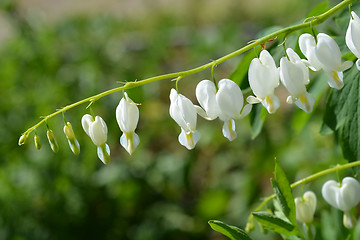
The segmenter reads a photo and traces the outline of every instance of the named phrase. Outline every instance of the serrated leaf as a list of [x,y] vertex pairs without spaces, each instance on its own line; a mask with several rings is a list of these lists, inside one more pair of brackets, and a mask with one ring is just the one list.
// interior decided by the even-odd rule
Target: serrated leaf
[[251,133],[251,135],[253,139],[257,137],[260,133],[261,131],[267,115],[267,111],[266,108],[264,108],[262,104],[255,104],[250,114]]
[[289,235],[295,235],[295,226],[288,222],[267,212],[254,212],[252,213],[259,223],[260,223],[265,227],[280,234]]
[[219,232],[233,240],[252,240],[245,231],[234,226],[232,226],[217,220],[211,220],[208,222],[212,229],[218,232]]
[[274,182],[273,187],[283,211],[283,212],[292,224],[296,225],[296,214],[294,198],[292,194],[292,191],[288,180],[285,174],[285,173],[280,166],[276,160],[275,163],[275,171],[274,173],[275,177],[275,181],[272,182]]
[[355,66],[352,69],[344,73],[344,87],[340,90],[332,89],[327,100],[326,108],[321,133],[328,132],[330,128],[335,134],[341,146],[344,157],[351,162],[354,161],[360,160],[360,138],[359,140],[360,132],[360,73]]

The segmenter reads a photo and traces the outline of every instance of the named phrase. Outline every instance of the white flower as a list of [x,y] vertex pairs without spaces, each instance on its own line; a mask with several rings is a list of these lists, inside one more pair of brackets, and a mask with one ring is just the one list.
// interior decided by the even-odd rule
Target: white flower
[[116,118],[119,126],[123,134],[120,138],[120,144],[126,149],[129,154],[132,154],[140,142],[139,136],[135,132],[138,123],[139,117],[139,111],[136,103],[133,102],[128,96],[125,91],[124,95],[116,109]]
[[243,96],[241,91],[239,87],[236,83],[231,80],[227,79],[223,79],[219,81],[218,85],[219,89],[216,93],[216,88],[214,83],[208,80],[204,80],[199,83],[196,88],[196,96],[200,105],[204,108],[203,109],[197,106],[196,105],[196,109],[200,116],[204,117],[205,119],[210,120],[214,119],[218,117],[225,122],[222,129],[223,135],[231,141],[236,138],[235,125],[234,119],[238,119],[243,117],[247,115],[251,110],[251,104],[248,104],[243,107]]
[[178,138],[181,145],[185,146],[189,150],[193,149],[200,138],[200,133],[196,130],[197,118],[197,114],[196,109],[193,103],[187,98],[181,94],[178,94],[175,89],[171,89],[170,96],[170,107],[169,111],[170,115],[181,128],[181,132]]
[[329,204],[338,209],[344,211],[344,223],[345,227],[349,228],[353,227],[354,223],[351,216],[349,211],[359,203],[360,199],[360,186],[359,182],[355,179],[351,177],[347,177],[343,179],[341,184],[340,184],[333,180],[330,180],[325,183],[322,188],[322,194],[324,198]]
[[106,144],[108,131],[107,126],[105,122],[100,116],[96,116],[95,119],[90,115],[89,114],[85,114],[82,118],[81,123],[82,121],[82,126],[87,135],[90,137],[93,142],[97,147],[97,153],[99,158],[104,164],[108,164],[110,161],[110,149],[108,145]]
[[274,90],[279,84],[279,72],[275,64],[274,60],[270,54],[267,50],[262,50],[259,58],[255,58],[251,61],[248,73],[249,83],[252,90],[256,97],[250,96],[246,99],[249,103],[253,104],[261,102],[263,106],[267,109],[269,113],[273,113],[279,108],[280,104],[278,97],[274,95]]
[[356,66],[360,71],[360,59],[359,61],[360,55],[360,20],[356,13],[352,11],[351,13],[352,17],[351,16],[350,21],[346,34],[346,44],[350,50],[358,59],[356,62]]
[[312,191],[308,191],[304,193],[303,197],[299,197],[295,198],[296,213],[296,217],[298,221],[308,224],[312,222],[313,221],[313,217],[316,209],[316,203],[317,201],[316,196]]
[[319,61],[317,57],[315,52],[316,48],[316,43],[315,39],[311,34],[305,33],[306,34],[302,34],[299,38],[299,46],[301,51],[307,59],[308,60],[302,60],[310,69],[314,71],[318,71],[322,69],[322,65]]
[[289,47],[286,52],[290,60],[285,57],[281,58],[280,63],[280,79],[282,83],[291,95],[287,99],[287,103],[294,103],[300,108],[306,112],[312,112],[315,101],[312,95],[307,92],[305,87],[309,82],[309,70],[301,60],[299,56]]
[[326,34],[320,32],[317,36],[317,43],[312,35],[308,34],[304,34],[300,36],[299,41],[299,45],[302,52],[307,57],[308,61],[304,61],[307,66],[311,69],[315,71],[322,69],[327,72],[328,76],[328,82],[329,86],[333,88],[340,89],[343,87],[343,71],[351,67],[353,63],[350,61],[346,61],[342,64],[341,58],[341,54],[340,49],[335,40]]

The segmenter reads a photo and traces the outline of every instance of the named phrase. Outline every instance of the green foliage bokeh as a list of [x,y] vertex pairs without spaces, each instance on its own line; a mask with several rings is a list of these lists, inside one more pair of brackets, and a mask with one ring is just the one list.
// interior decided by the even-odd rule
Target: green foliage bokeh
[[[80,156],[72,155],[62,130],[64,121],[61,116],[55,117],[48,122],[58,140],[60,151],[54,154],[48,145],[45,125],[36,130],[44,145],[39,152],[33,145],[32,134],[24,146],[18,148],[17,141],[22,132],[36,123],[38,117],[53,112],[59,107],[117,86],[122,82],[139,80],[164,73],[178,71],[199,65],[221,56],[246,44],[259,31],[274,24],[290,25],[284,11],[278,13],[281,18],[272,19],[266,15],[256,23],[240,23],[241,17],[235,15],[220,22],[207,25],[200,22],[192,26],[192,19],[177,19],[169,13],[156,15],[153,20],[142,24],[109,16],[81,16],[69,18],[52,25],[17,11],[17,5],[8,4],[2,8],[15,33],[0,48],[0,239],[132,239],[136,240],[187,239],[217,239],[221,237],[211,230],[206,221],[217,218],[237,226],[244,226],[251,208],[256,205],[261,197],[271,193],[271,179],[275,157],[286,168],[289,180],[293,181],[337,163],[341,157],[340,149],[334,145],[333,137],[319,135],[325,99],[319,99],[318,112],[306,120],[306,128],[295,129],[290,117],[300,111],[284,104],[276,115],[268,116],[264,127],[256,140],[251,137],[249,119],[237,121],[237,139],[231,143],[221,135],[221,122],[215,121],[209,122],[198,118],[198,129],[201,134],[201,140],[193,151],[188,151],[177,142],[178,128],[168,114],[170,88],[174,86],[174,82],[165,81],[129,91],[130,97],[140,104],[140,120],[138,130],[141,142],[133,156],[129,156],[119,144],[120,131],[115,120],[115,109],[123,94],[114,94],[98,101],[93,107],[95,114],[103,117],[109,128],[108,143],[111,149],[112,163],[105,167],[96,156],[96,148],[82,130],[80,122],[81,116],[88,112],[83,105],[65,113],[66,119],[71,122],[81,146]],[[180,80],[180,91],[195,103],[194,91],[197,81],[211,78],[208,71]],[[228,77],[241,57],[215,68],[217,78]],[[299,1],[299,14],[310,9],[303,1]],[[323,181],[311,185],[318,190]],[[271,239],[271,235],[262,239]]]

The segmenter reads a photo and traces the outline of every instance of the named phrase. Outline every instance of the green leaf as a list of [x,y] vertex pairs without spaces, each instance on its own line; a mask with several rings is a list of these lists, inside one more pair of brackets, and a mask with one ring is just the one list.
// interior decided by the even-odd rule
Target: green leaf
[[279,202],[284,214],[289,220],[292,224],[296,225],[296,214],[294,198],[292,194],[292,191],[288,180],[284,172],[276,160],[275,162],[275,180],[276,181],[272,180],[273,187],[276,194]]
[[260,50],[260,48],[254,48],[245,54],[234,71],[234,72],[230,74],[229,78],[239,85],[242,90],[243,90],[249,87],[248,80],[248,70],[251,62],[254,58],[258,57]]
[[267,115],[267,111],[266,108],[264,108],[262,104],[255,104],[250,114],[251,133],[253,139],[257,137],[260,133],[261,131]]
[[229,225],[220,221],[215,220],[211,220],[208,222],[212,229],[223,234],[233,240],[252,240],[245,231],[234,226]]
[[259,223],[261,223],[264,227],[276,232],[280,234],[289,235],[295,235],[295,226],[288,222],[267,212],[254,212],[252,213]]
[[355,65],[352,69],[344,73],[344,87],[340,90],[332,89],[327,100],[326,109],[323,121],[323,125],[320,133],[328,133],[330,130],[334,132],[341,146],[344,157],[350,161],[350,162],[360,160],[360,141],[359,137],[360,133],[360,74]]
[[310,17],[317,16],[325,12],[330,9],[329,4],[329,2],[328,1],[325,1],[321,2],[314,7],[307,15],[307,17]]

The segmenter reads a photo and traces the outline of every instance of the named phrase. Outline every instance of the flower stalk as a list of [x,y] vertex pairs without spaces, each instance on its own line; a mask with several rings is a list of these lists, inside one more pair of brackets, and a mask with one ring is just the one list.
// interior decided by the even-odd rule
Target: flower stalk
[[[237,50],[226,55],[201,66],[194,68],[189,70],[166,74],[161,75],[133,82],[128,82],[124,85],[120,87],[114,88],[90,97],[84,99],[74,103],[62,108],[57,111],[46,116],[40,121],[36,124],[28,129],[22,136],[26,136],[38,127],[49,119],[61,113],[85,103],[89,103],[91,104],[104,97],[110,94],[130,89],[144,85],[150,83],[161,80],[168,79],[180,78],[200,72],[213,67],[222,63],[251,49],[255,47],[263,44],[272,39],[276,38],[280,36],[285,36],[295,31],[315,26],[321,24],[337,12],[347,6],[356,1],[357,0],[345,0],[333,7],[327,11],[317,16],[310,18],[310,21],[305,21],[304,23],[291,26],[281,29],[259,39],[252,41],[245,46]],[[19,145],[23,144],[24,140],[24,137],[22,137]]]

